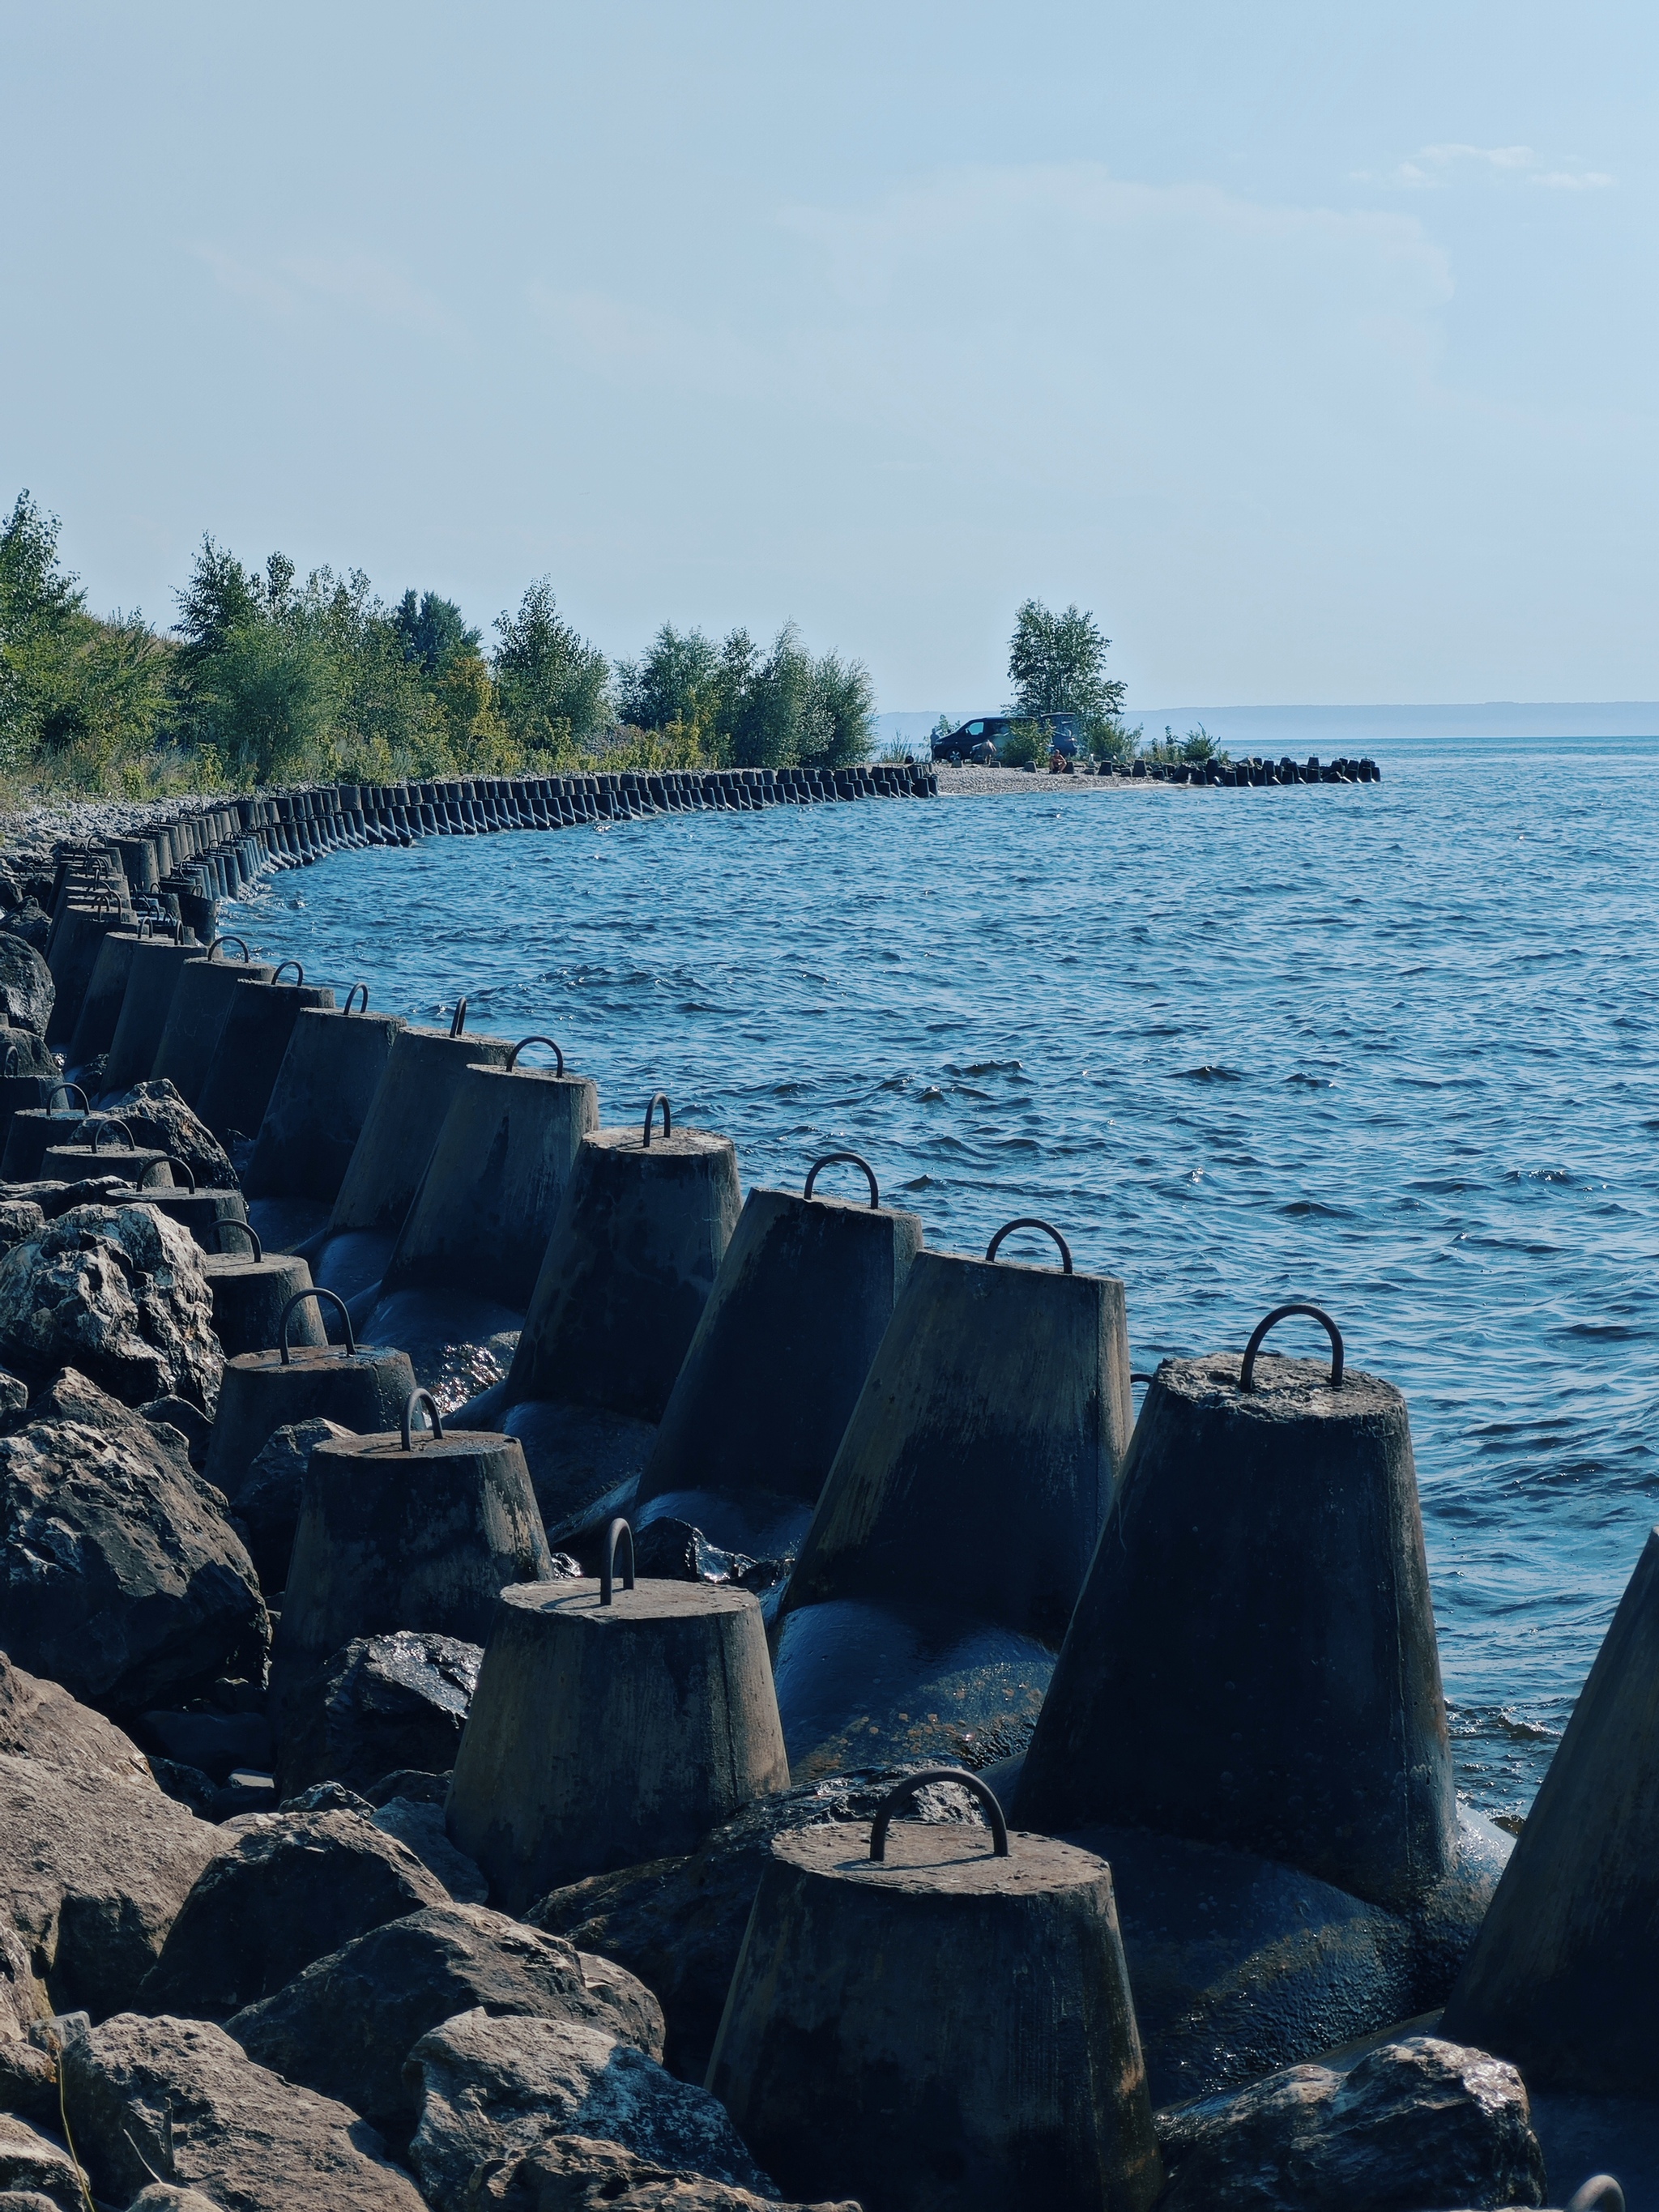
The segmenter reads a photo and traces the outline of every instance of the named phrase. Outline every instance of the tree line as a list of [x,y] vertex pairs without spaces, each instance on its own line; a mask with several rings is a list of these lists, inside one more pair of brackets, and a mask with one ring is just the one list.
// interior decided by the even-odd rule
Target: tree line
[[792,623],[767,643],[737,628],[722,640],[665,623],[638,658],[612,661],[562,616],[546,579],[531,583],[516,611],[500,615],[489,644],[449,599],[410,590],[394,604],[378,598],[363,572],[317,569],[301,580],[292,560],[276,553],[257,568],[205,537],[169,630],[156,629],[137,612],[97,617],[58,556],[59,522],[22,492],[0,532],[0,770],[13,785],[127,795],[300,780],[380,782],[453,774],[554,773],[584,768],[842,767],[868,757],[875,729],[873,683],[860,660],[810,651]]

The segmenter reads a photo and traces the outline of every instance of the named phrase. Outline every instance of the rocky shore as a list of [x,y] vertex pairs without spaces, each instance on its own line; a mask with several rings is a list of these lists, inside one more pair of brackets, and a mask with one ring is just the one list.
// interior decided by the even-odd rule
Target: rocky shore
[[[138,915],[178,809],[108,816],[114,860],[18,842],[0,939],[0,2212],[280,2212],[349,2206],[515,2212],[1313,2212],[1338,2203],[1417,2212],[1557,2203],[1659,2115],[1648,1987],[1654,1833],[1645,1717],[1659,1662],[1659,1544],[1642,1565],[1519,1845],[1456,1805],[1404,1399],[1352,1366],[1328,1316],[1329,1360],[1281,1358],[1264,1340],[1163,1364],[1134,1417],[1124,1285],[1076,1269],[1060,1228],[1015,1219],[980,1259],[938,1252],[850,1153],[811,1163],[800,1190],[743,1190],[730,1141],[679,1124],[666,1097],[617,1124],[554,1043],[422,1030]],[[210,857],[292,864],[358,837],[412,842],[419,787],[178,830],[179,901]],[[547,815],[548,793],[468,793],[459,831]],[[1017,790],[1121,788],[1126,781],[965,770]],[[1579,2212],[1619,2201],[1601,2179],[1571,2197]]]

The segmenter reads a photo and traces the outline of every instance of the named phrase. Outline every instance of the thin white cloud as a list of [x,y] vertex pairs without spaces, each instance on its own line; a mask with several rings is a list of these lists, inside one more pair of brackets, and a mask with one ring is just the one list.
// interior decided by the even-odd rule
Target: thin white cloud
[[1612,175],[1599,172],[1568,173],[1561,170],[1537,174],[1529,180],[1535,184],[1550,188],[1574,191],[1598,190],[1612,186],[1615,181]]
[[1536,167],[1540,157],[1529,146],[1519,145],[1483,147],[1457,141],[1423,147],[1388,173],[1352,172],[1352,180],[1400,190],[1443,190],[1456,170],[1470,163],[1499,173],[1525,174],[1530,182],[1552,188],[1578,191],[1600,189],[1611,185],[1615,179],[1602,172],[1561,169],[1541,172]]
[[191,251],[223,289],[280,319],[293,319],[309,299],[331,298],[374,318],[454,342],[466,342],[467,331],[441,303],[390,264],[358,254],[282,256],[263,265],[249,263],[214,246],[198,244]]
[[1443,168],[1465,159],[1481,161],[1500,170],[1529,168],[1538,158],[1530,148],[1522,145],[1487,148],[1462,143],[1451,143],[1422,148],[1418,158]]

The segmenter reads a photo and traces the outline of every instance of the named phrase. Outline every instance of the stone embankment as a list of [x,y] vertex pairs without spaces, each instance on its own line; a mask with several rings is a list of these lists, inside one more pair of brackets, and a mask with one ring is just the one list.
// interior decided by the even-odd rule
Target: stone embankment
[[[1075,1268],[1063,1230],[1022,1216],[977,1256],[939,1253],[853,1154],[807,1162],[801,1188],[744,1192],[732,1141],[630,1098],[614,1121],[554,1041],[428,1030],[134,917],[143,897],[214,900],[240,860],[295,866],[345,843],[562,822],[578,796],[530,785],[483,801],[281,797],[117,826],[114,845],[61,856],[0,933],[0,2212],[1318,2212],[1338,2203],[1433,2212],[1563,2203],[1587,2152],[1613,2164],[1659,2105],[1653,1706],[1659,1692],[1659,1537],[1639,1568],[1518,1846],[1456,1802],[1406,1401],[1310,1307],[1274,1308],[1246,1345],[1161,1364],[1135,1417],[1125,1285]],[[1328,1332],[1328,1359],[1265,1352],[1267,1332],[1298,1315]],[[609,818],[690,793],[611,790]],[[1617,2188],[1598,2178],[1571,2203],[1614,2212]]]
[[1132,764],[1077,765],[1068,771],[1047,771],[989,765],[939,763],[935,770],[939,795],[1055,793],[1082,794],[1169,785],[1190,787],[1261,787],[1317,783],[1371,783],[1382,781],[1381,770],[1371,759],[1339,759],[1325,763],[1314,757],[1300,763],[1286,757],[1277,762],[1255,757],[1235,763],[1137,761]]

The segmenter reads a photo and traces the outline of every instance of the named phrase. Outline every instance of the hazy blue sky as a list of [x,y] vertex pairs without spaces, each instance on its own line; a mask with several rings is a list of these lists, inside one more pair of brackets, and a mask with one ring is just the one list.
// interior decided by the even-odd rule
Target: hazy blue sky
[[1656,165],[1659,13],[1650,5],[1157,0],[1157,4],[3,4],[4,21],[0,492],[25,484],[64,519],[64,549],[95,598],[166,619],[204,529],[244,554],[366,568],[383,592],[434,586],[484,624],[544,572],[572,618],[613,653],[635,650],[662,619],[767,631],[793,616],[812,642],[862,654],[886,708],[981,708],[1000,700],[1012,607],[1027,592],[1098,612],[1134,702],[1656,698]]

